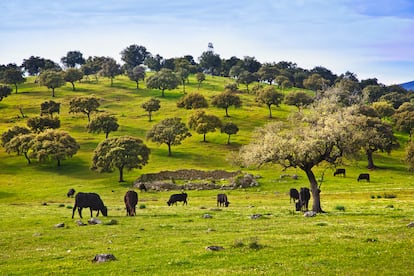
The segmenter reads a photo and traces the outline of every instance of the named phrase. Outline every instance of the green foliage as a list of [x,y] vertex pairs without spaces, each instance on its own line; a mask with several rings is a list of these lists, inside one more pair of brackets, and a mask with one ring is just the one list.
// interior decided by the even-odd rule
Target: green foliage
[[339,211],[345,211],[345,206],[341,205],[337,205],[336,207],[335,205],[335,209]]
[[190,109],[206,108],[208,107],[208,103],[205,97],[202,95],[198,93],[189,93],[191,94],[187,94],[177,102],[177,107],[181,108]]
[[12,91],[12,89],[8,86],[0,85],[0,101],[4,100],[2,99],[10,95]]
[[72,84],[72,88],[74,92],[76,90],[75,86],[75,82],[78,81],[80,81],[83,77],[84,74],[83,73],[80,69],[72,68],[68,68],[64,73],[64,80]]
[[115,138],[110,138],[103,141],[97,146],[93,153],[91,170],[102,172],[110,172],[116,167],[119,171],[119,182],[124,182],[123,173],[124,169],[130,170],[134,168],[138,168],[140,169],[147,164],[149,159],[150,149],[143,143],[141,139],[129,136],[123,136]]
[[139,66],[136,66],[131,69],[127,70],[127,75],[131,81],[137,82],[136,83],[136,89],[139,89],[139,82],[140,80],[144,80],[146,75],[145,69],[143,66],[137,65]]
[[75,97],[71,99],[69,105],[70,105],[69,109],[69,113],[84,113],[86,116],[87,114],[88,122],[90,122],[90,117],[92,113],[97,111],[100,104],[98,98],[94,96],[83,96],[79,97]]
[[185,124],[181,122],[181,118],[174,117],[176,118],[168,118],[163,120],[159,123],[154,126],[147,134],[147,139],[151,139],[151,141],[161,144],[166,144],[168,147],[168,155],[171,156],[171,145],[180,145],[183,140],[191,136]]
[[89,133],[90,132],[95,133],[99,133],[103,132],[105,133],[105,137],[108,138],[109,133],[118,130],[119,126],[117,118],[113,115],[105,113],[101,114],[99,114],[91,120],[87,127]]
[[222,124],[220,120],[217,116],[208,114],[206,114],[204,110],[198,110],[190,116],[188,124],[190,129],[194,130],[198,133],[203,135],[203,141],[206,142],[206,134],[209,132],[213,132],[218,128],[220,128]]
[[30,153],[30,157],[38,159],[39,162],[45,162],[49,160],[53,160],[57,161],[57,165],[60,166],[62,161],[76,154],[80,147],[74,138],[70,136],[67,132],[59,130],[49,129],[37,135],[36,135],[31,146],[33,151]]
[[229,117],[228,113],[228,109],[230,106],[239,107],[242,105],[242,101],[241,101],[240,97],[233,92],[227,90],[215,96],[213,96],[212,102],[211,102],[213,106],[215,106],[219,108],[224,108],[225,110],[226,117]]
[[284,98],[284,103],[288,105],[292,105],[297,107],[298,109],[302,107],[305,107],[313,103],[314,99],[310,94],[305,92],[306,91],[292,91],[288,93],[287,93]]
[[62,104],[49,100],[51,101],[46,101],[40,104],[40,115],[48,115],[51,117],[53,117],[53,113],[58,113],[59,115],[60,109],[60,105]]
[[163,68],[158,72],[148,78],[146,82],[147,86],[147,88],[154,89],[158,89],[162,91],[162,97],[165,97],[164,91],[167,90],[171,90],[177,88],[180,83],[180,81],[178,77],[174,74],[172,70]]
[[231,122],[227,122],[223,124],[221,128],[221,132],[224,133],[228,134],[228,139],[227,144],[230,144],[230,136],[237,133],[239,130],[238,126],[235,124]]
[[256,92],[256,101],[260,103],[264,104],[268,107],[269,111],[269,118],[272,118],[271,106],[273,105],[278,106],[280,105],[284,97],[283,93],[277,92],[272,86],[268,86],[262,89],[261,89]]
[[60,72],[53,70],[45,70],[40,74],[39,79],[40,84],[47,87],[47,88],[52,89],[52,97],[55,97],[55,89],[60,87],[64,85],[65,83],[64,77],[62,72]]
[[155,98],[151,98],[146,102],[144,102],[141,106],[144,110],[148,112],[149,121],[151,122],[152,118],[152,112],[157,111],[159,110],[161,106],[160,105],[160,100],[159,100]]
[[47,129],[55,129],[60,128],[60,122],[59,118],[55,118],[40,116],[34,116],[36,117],[32,117],[27,120],[27,125],[33,132],[37,133],[45,131]]

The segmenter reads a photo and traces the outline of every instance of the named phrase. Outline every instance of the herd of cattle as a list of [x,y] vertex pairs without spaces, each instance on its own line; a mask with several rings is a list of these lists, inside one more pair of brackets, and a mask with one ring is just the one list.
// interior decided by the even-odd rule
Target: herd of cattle
[[[70,188],[66,196],[71,197],[75,196],[75,203],[72,212],[72,220],[74,217],[75,212],[77,208],[80,218],[82,218],[82,208],[89,208],[90,210],[91,217],[93,217],[93,211],[97,211],[96,216],[99,216],[100,211],[104,216],[107,216],[107,208],[98,194],[94,193],[87,193],[79,192],[75,195],[75,190]],[[134,190],[130,190],[125,193],[124,200],[127,216],[136,216],[136,206],[138,202],[138,195]],[[177,202],[183,202],[183,204],[187,205],[187,200],[188,194],[183,192],[179,194],[172,194],[167,202],[168,206],[177,205]],[[217,206],[223,206],[228,207],[230,203],[228,199],[226,194],[217,194]]]
[[[75,204],[72,211],[72,220],[77,208],[80,218],[82,218],[82,208],[89,208],[90,210],[91,218],[93,215],[92,211],[97,211],[96,217],[101,212],[103,216],[107,216],[107,208],[98,194],[94,193],[87,193],[79,192],[75,195],[75,190],[70,188],[66,196],[71,197],[75,196]],[[298,190],[292,187],[289,192],[290,198],[290,202],[294,202],[296,211],[308,211],[308,205],[311,196],[309,188],[303,187]],[[134,190],[130,190],[125,193],[124,200],[127,216],[136,216],[136,206],[138,202],[138,195]],[[183,192],[179,194],[172,194],[167,202],[167,206],[177,205],[177,202],[183,202],[183,205],[187,205],[188,194]],[[217,206],[223,206],[228,207],[230,203],[226,194],[217,194]],[[358,176],[357,181],[364,180],[370,181],[370,175],[366,173],[363,173]],[[339,168],[334,172],[334,176],[341,175],[345,176],[346,172],[345,169]],[[146,188],[141,186],[138,188],[142,191],[146,191]]]

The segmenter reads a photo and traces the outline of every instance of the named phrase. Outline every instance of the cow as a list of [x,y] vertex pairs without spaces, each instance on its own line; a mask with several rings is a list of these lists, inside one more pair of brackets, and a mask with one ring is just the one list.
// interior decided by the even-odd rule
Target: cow
[[187,195],[186,193],[182,193],[180,194],[172,194],[167,202],[168,206],[170,206],[174,204],[174,202],[177,206],[177,202],[182,201],[184,206],[184,204],[187,205]]
[[341,175],[343,175],[344,178],[346,175],[346,170],[343,168],[339,168],[334,172],[334,176]]
[[146,185],[143,183],[142,182],[139,186],[139,188],[140,192],[145,191],[146,193],[147,190]]
[[69,197],[73,198],[73,197],[75,193],[75,189],[71,188],[72,189],[69,189],[67,193],[67,197]]
[[93,217],[92,210],[97,210],[98,211],[96,215],[97,216],[99,216],[99,212],[102,212],[103,216],[107,216],[107,208],[104,204],[99,195],[95,193],[86,193],[80,192],[76,194],[75,199],[75,204],[73,208],[72,215],[72,219],[74,218],[74,214],[77,207],[79,214],[80,218],[82,218],[82,209],[85,208],[90,208],[91,217]]
[[370,182],[370,175],[367,173],[362,173],[358,176],[357,181],[359,182],[361,180],[367,180],[367,182]]
[[297,189],[293,188],[291,188],[289,192],[290,198],[290,202],[291,204],[293,198],[293,201],[295,204],[296,200],[299,200],[299,193]]
[[218,194],[217,197],[217,206],[220,206],[225,205],[223,206],[228,207],[230,203],[228,200],[227,195],[225,194]]
[[131,190],[127,191],[124,197],[124,202],[126,207],[127,215],[128,216],[135,216],[136,212],[136,206],[138,202],[138,195],[135,191]]
[[304,211],[308,211],[308,204],[311,196],[310,193],[309,189],[305,187],[304,187],[300,189],[299,196],[299,202],[296,203],[296,211],[300,211],[300,210]]

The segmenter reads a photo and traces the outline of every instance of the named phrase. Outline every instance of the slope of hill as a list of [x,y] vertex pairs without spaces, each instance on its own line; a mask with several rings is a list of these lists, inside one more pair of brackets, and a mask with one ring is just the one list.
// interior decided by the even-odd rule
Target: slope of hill
[[409,81],[411,82],[407,82],[402,84],[399,84],[404,88],[408,90],[410,90],[414,91],[414,81]]

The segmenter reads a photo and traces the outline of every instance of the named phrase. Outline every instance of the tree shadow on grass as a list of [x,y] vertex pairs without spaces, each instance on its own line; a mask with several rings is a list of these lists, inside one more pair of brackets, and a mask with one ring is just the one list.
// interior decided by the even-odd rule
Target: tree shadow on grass
[[61,166],[57,166],[57,161],[53,160],[48,161],[44,163],[31,164],[36,170],[40,172],[53,174],[57,175],[68,176],[75,178],[82,179],[89,179],[94,178],[94,173],[90,169],[90,163],[76,157],[74,157],[61,161]]

